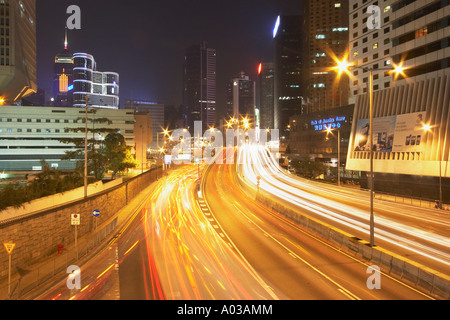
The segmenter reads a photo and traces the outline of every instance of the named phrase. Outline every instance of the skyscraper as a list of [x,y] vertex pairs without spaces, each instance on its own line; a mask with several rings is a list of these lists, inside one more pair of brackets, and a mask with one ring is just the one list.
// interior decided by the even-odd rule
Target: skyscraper
[[[305,74],[306,78],[306,98],[308,98],[308,105],[307,112],[319,111],[341,106],[348,104],[349,88],[348,79],[337,80],[337,74],[332,68],[337,64],[337,60],[347,59],[348,53],[349,19],[349,8],[348,1],[338,0],[325,0],[321,1],[309,0],[305,0],[304,5],[304,24],[306,33],[307,45],[306,51],[308,56],[305,60],[307,67]],[[342,73],[341,78],[347,76]]]
[[[384,142],[379,124],[373,126],[374,141],[373,164],[375,191],[401,193],[414,197],[446,200],[448,194],[449,182],[449,153],[450,67],[449,33],[450,27],[449,11],[450,1],[408,0],[350,0],[350,63],[358,67],[350,69],[351,81],[351,92],[355,101],[355,109],[347,159],[347,169],[367,172],[361,175],[361,186],[367,187],[370,175],[370,153],[364,151],[367,146],[360,137],[363,126],[370,118],[370,106],[372,106],[374,121],[390,119],[392,132]],[[370,72],[373,80],[373,99],[369,98]],[[397,74],[392,71],[396,65],[404,67],[404,74]],[[408,133],[406,137],[402,136],[404,132]]]
[[260,127],[264,129],[274,129],[274,63],[261,63],[258,68],[259,82],[258,81],[259,89],[259,101],[260,123]]
[[275,70],[274,101],[274,129],[279,129],[280,136],[281,140],[287,139],[289,135],[289,120],[291,116],[298,114],[302,112],[302,83],[301,74],[303,66],[302,56],[303,44],[302,21],[301,16],[294,15],[290,16],[284,15],[278,17],[275,26],[273,33],[274,41],[274,66]]
[[36,76],[36,5],[35,0],[5,0],[0,2],[0,94],[2,103],[12,104],[37,91]]
[[54,71],[54,85],[53,89],[54,97],[54,105],[60,107],[69,107],[73,105],[73,56],[68,50],[67,28],[65,32],[64,50],[55,56]]
[[254,127],[256,123],[256,116],[255,112],[256,106],[256,83],[247,76],[244,72],[240,72],[239,74],[228,82],[227,89],[227,112],[229,117],[239,120],[246,118],[251,126]]
[[199,45],[195,45],[187,48],[183,68],[183,104],[185,111],[186,126],[192,131],[194,127],[194,121],[202,121],[203,131],[215,125],[216,119],[216,50],[208,47],[207,42],[203,42]]
[[[450,7],[448,1],[444,2],[421,0],[414,1],[414,5],[409,5],[412,1],[405,1],[385,0],[380,8],[380,19],[378,28],[370,28],[368,23],[371,13],[367,13],[367,8],[372,5],[377,5],[379,1],[350,0],[350,61],[354,64],[373,68],[373,91],[390,88],[395,84],[400,85],[417,81],[431,79],[450,74],[450,59],[448,35],[447,31],[450,25],[449,17],[445,13]],[[352,98],[367,92],[367,88],[369,73],[359,69],[351,70],[352,78],[350,82]],[[405,73],[409,80],[404,80],[400,77],[395,79],[391,72],[383,69],[393,68],[393,64],[401,65],[406,68]]]

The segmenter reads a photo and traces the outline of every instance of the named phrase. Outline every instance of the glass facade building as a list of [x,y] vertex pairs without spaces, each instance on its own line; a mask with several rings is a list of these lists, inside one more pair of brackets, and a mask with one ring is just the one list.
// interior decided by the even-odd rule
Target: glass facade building
[[183,103],[186,125],[189,129],[193,129],[195,121],[202,121],[203,131],[214,125],[216,121],[216,50],[209,47],[205,41],[200,44],[192,46],[186,49],[185,59],[183,66]]
[[9,104],[15,103],[37,91],[36,44],[36,0],[2,0],[0,3],[0,95],[2,99],[2,103]]
[[73,56],[68,50],[67,33],[66,29],[66,35],[64,45],[64,50],[55,56],[54,71],[53,87],[54,97],[54,106],[63,107],[71,107],[73,104]]
[[240,120],[247,118],[251,126],[254,127],[257,121],[255,112],[256,104],[256,86],[255,82],[242,72],[228,82],[227,91],[227,109],[228,119],[232,118]]
[[259,101],[260,117],[260,127],[266,129],[270,129],[274,128],[274,63],[261,63],[261,69],[259,69],[259,93],[260,97]]
[[74,63],[73,68],[74,87],[73,98],[75,108],[76,107],[83,107],[86,103],[86,95],[89,99],[88,103],[90,107],[117,109],[119,108],[119,74],[114,72],[101,72],[97,70],[95,61],[92,55],[84,53],[74,53],[73,58]]
[[275,72],[274,77],[274,128],[280,130],[280,137],[282,141],[289,138],[289,117],[302,113],[303,103],[302,93],[303,87],[301,74],[303,66],[303,53],[304,48],[301,16],[295,16],[283,15],[278,18],[276,26],[274,30],[274,66]]

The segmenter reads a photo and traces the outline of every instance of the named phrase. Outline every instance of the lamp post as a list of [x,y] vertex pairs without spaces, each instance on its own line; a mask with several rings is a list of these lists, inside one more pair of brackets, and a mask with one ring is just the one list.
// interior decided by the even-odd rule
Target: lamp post
[[[161,150],[163,148],[160,148],[159,143],[159,136],[160,134],[164,135],[163,145],[165,142],[165,137],[168,136],[170,138],[169,134],[171,132],[167,129],[163,129],[163,131],[161,132],[157,132],[157,143],[158,157],[158,161],[160,156]],[[164,170],[165,161],[163,158],[162,162],[163,170]],[[162,147],[165,148],[165,146]]]
[[[438,140],[438,145],[437,149],[439,154],[440,154],[439,159],[439,205],[438,203],[439,209],[442,209],[443,198],[442,197],[442,166],[443,150],[441,150],[441,138],[439,133]],[[421,128],[427,132],[432,132],[431,127],[431,126],[427,124],[425,125]],[[439,128],[440,128],[438,124],[434,127]]]
[[144,149],[143,151],[144,143],[144,129],[143,125],[140,125],[141,131],[141,174],[143,174],[144,168],[144,160],[143,162],[144,154]]
[[88,172],[87,165],[88,167],[87,158],[87,149],[88,151],[87,143],[88,127],[87,129],[88,123],[88,103],[89,99],[88,95],[85,95],[85,139],[84,158],[84,198],[87,198],[87,176]]
[[[337,157],[338,157],[337,164],[337,172],[338,170],[337,177],[338,175],[337,185],[340,186],[340,139],[340,128],[338,128],[337,131],[337,140],[338,144]],[[329,126],[327,129],[327,132],[328,134],[332,132],[332,130]]]
[[404,69],[401,65],[396,65],[392,68],[379,68],[375,69],[367,67],[354,65],[348,63],[345,59],[341,61],[337,61],[337,66],[332,69],[338,70],[338,77],[344,72],[349,74],[349,68],[357,68],[362,69],[369,72],[369,82],[368,86],[369,100],[369,161],[370,178],[369,180],[370,194],[370,238],[370,246],[373,247],[374,245],[374,215],[373,211],[374,203],[374,186],[373,155],[373,105],[374,101],[373,90],[373,70],[387,70],[391,72],[395,73],[396,77],[400,74],[404,75]]

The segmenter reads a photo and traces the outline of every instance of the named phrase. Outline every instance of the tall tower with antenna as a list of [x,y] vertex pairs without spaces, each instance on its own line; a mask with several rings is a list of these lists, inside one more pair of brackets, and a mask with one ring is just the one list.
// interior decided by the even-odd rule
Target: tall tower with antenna
[[69,107],[73,106],[73,54],[69,52],[68,48],[68,44],[67,27],[65,29],[64,50],[55,56],[54,69],[54,85],[53,89],[54,93],[54,106],[65,107]]

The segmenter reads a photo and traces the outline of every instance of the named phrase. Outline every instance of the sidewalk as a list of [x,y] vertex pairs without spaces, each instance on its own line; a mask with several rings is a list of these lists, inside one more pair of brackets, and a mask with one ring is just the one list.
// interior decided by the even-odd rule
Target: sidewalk
[[[144,204],[160,180],[156,180],[132,199],[112,217],[97,227],[97,234],[91,233],[78,238],[78,259],[77,261],[75,243],[72,243],[63,248],[62,254],[49,257],[41,262],[31,266],[25,270],[18,270],[14,264],[14,258],[12,259],[11,274],[11,282],[10,286],[11,298],[8,295],[8,276],[0,281],[0,300],[29,300],[34,298],[43,288],[51,286],[52,284],[65,278],[67,274],[66,270],[68,266],[73,264],[81,266],[88,261],[90,257],[105,248],[115,233],[123,227],[133,215]],[[104,237],[99,239],[102,235],[102,229]]]

